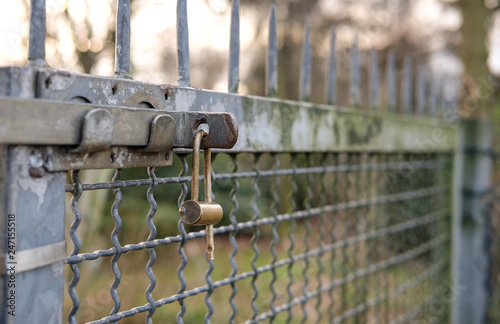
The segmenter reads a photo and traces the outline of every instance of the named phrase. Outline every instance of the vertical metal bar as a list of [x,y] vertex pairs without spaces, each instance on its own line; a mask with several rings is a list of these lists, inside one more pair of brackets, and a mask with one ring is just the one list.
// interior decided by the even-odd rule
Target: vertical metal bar
[[[157,209],[157,204],[154,195],[158,182],[154,167],[148,167],[148,174],[151,180],[151,184],[147,191],[147,199],[150,205],[150,209],[147,216],[146,220],[150,231],[149,235],[147,239],[148,242],[156,239],[157,231],[156,227],[154,223],[153,218],[156,213]],[[154,248],[148,248],[147,250],[150,257],[146,267],[146,271],[148,278],[150,282],[148,287],[146,291],[146,298],[150,306],[150,310],[148,312],[146,316],[146,324],[152,324],[152,317],[156,310],[155,300],[152,293],[156,285],[156,279],[152,268],[156,261],[156,253]]]
[[454,176],[454,204],[452,250],[452,268],[453,286],[456,291],[451,292],[453,297],[451,312],[451,322],[456,324],[475,323],[485,323],[488,291],[487,282],[489,258],[487,249],[485,247],[487,228],[487,224],[484,220],[484,213],[486,204],[484,194],[489,186],[491,171],[491,158],[479,152],[491,150],[492,123],[470,119],[462,122],[461,133],[459,139],[459,146],[455,157]]
[[459,104],[460,86],[461,85],[459,80],[455,77],[454,76],[452,84],[453,86],[453,93],[451,101],[451,106],[452,112],[454,115],[458,115],[459,111]]
[[[211,301],[211,296],[214,290],[213,286],[213,282],[211,278],[211,275],[213,271],[214,267],[214,260],[209,260],[207,257],[208,268],[206,272],[205,278],[207,283],[208,289],[207,293],[205,296],[205,303],[207,307],[207,312],[205,316],[204,321],[205,324],[209,324],[214,311],[213,305]],[[207,256],[208,258],[208,253]]]
[[310,34],[310,18],[308,17],[306,21],[306,29],[304,39],[303,49],[302,54],[302,58],[300,74],[299,97],[301,101],[309,101],[311,93],[311,83],[312,61],[311,53]]
[[[73,170],[70,174],[74,187],[73,196],[71,199],[71,208],[75,217],[70,228],[69,234],[73,244],[73,249],[70,256],[75,256],[80,252],[81,244],[77,231],[82,219],[81,211],[79,210],[78,203],[82,193],[82,185],[77,171]],[[68,291],[73,304],[68,316],[68,322],[71,324],[77,323],[75,317],[78,310],[80,302],[76,291],[76,287],[80,279],[80,270],[78,264],[70,264],[73,276],[69,284]]]
[[[115,198],[111,210],[112,216],[115,223],[115,226],[111,234],[111,238],[115,251],[114,255],[111,261],[111,268],[115,278],[110,289],[110,293],[114,303],[114,305],[110,314],[111,315],[117,314],[121,306],[121,301],[118,295],[117,289],[121,281],[121,273],[118,266],[118,261],[121,256],[121,245],[118,236],[120,232],[122,227],[122,223],[121,218],[118,211],[120,205],[122,201],[122,194],[120,188],[114,188],[113,191]],[[117,169],[111,181],[117,181],[121,179],[122,169]]]
[[379,104],[379,83],[378,60],[378,53],[375,47],[372,47],[371,52],[371,68],[370,81],[371,87],[370,85],[371,95],[371,108],[372,110],[376,110]]
[[[329,274],[329,286],[334,282],[336,274],[338,270],[336,265],[337,257],[338,252],[334,250],[330,252],[329,265],[328,263],[330,269]],[[328,307],[328,313],[329,317],[328,322],[332,323],[335,317],[336,312],[334,308],[337,305],[336,294],[333,289],[330,289],[328,293],[330,301]],[[331,194],[330,203],[334,204],[339,202],[339,178],[337,174],[334,174],[333,181],[330,181],[330,186],[332,187]],[[338,240],[337,231],[337,220],[340,219],[336,216],[331,218],[331,226],[329,231],[330,235],[330,241],[334,242]],[[334,154],[332,166],[337,167],[338,165],[339,158],[338,154]]]
[[412,63],[410,57],[405,57],[404,61],[403,74],[403,110],[402,112],[406,114],[412,114],[412,89],[413,91],[412,82]]
[[360,108],[360,75],[359,60],[358,45],[358,41],[357,36],[354,42],[352,49],[351,78],[351,105],[356,108]]
[[336,77],[337,79],[336,70],[336,54],[335,50],[336,44],[336,32],[335,27],[332,27],[331,32],[330,52],[329,65],[328,73],[327,80],[328,78],[327,87],[328,85],[327,94],[327,104],[333,105],[336,104]]
[[41,65],[43,66],[46,65],[45,58],[45,50],[46,28],[46,5],[45,0],[32,0],[30,3],[30,14],[28,59],[30,64]]
[[239,76],[240,42],[240,19],[239,0],[234,0],[233,2],[231,18],[230,45],[229,57],[228,88],[229,93],[237,93],[239,84]]
[[389,112],[394,113],[396,112],[396,105],[397,101],[396,96],[396,81],[395,56],[393,51],[390,51],[387,58],[387,70],[386,74],[387,82],[387,91],[388,99],[387,97],[388,108]]
[[[229,258],[232,270],[230,274],[230,278],[234,278],[238,272],[238,267],[236,262],[235,257],[238,251],[238,245],[236,237],[238,233],[237,226],[238,222],[236,218],[239,208],[239,204],[237,196],[239,189],[239,182],[236,178],[233,182],[233,189],[230,194],[233,204],[233,208],[230,213],[230,220],[235,229],[231,231],[229,240],[233,248]],[[229,321],[229,323],[234,323],[235,318],[237,314],[237,307],[235,302],[235,298],[237,294],[238,290],[235,282],[231,283],[232,292],[230,296],[229,301],[232,311]],[[234,173],[238,173],[238,162],[236,154],[231,154],[230,156],[234,167],[232,171]]]
[[446,85],[446,76],[442,76],[440,79],[439,87],[440,95],[440,105],[439,110],[438,117],[443,118],[447,115],[447,104]]
[[[271,266],[271,273],[272,277],[270,283],[271,298],[269,302],[269,306],[272,313],[271,322],[273,321],[278,312],[277,312],[275,303],[278,297],[275,285],[278,279],[275,265],[278,259],[277,247],[279,240],[279,234],[277,230],[278,224],[278,210],[280,202],[279,190],[280,186],[280,178],[278,175],[274,175],[274,180],[271,191],[273,200],[271,205],[273,221],[271,229],[272,236],[273,238],[270,245],[270,250],[272,255]],[[280,159],[278,155],[273,153],[272,155],[273,163],[273,170],[277,172],[280,168]]]
[[178,82],[180,86],[190,86],[190,69],[189,46],[188,17],[187,16],[187,0],[177,0],[177,43],[178,65]]
[[22,146],[11,146],[7,149],[5,145],[0,151],[0,189],[5,189],[0,195],[0,226],[2,238],[0,256],[3,260],[0,265],[0,286],[2,296],[0,308],[0,318],[2,323],[16,324],[29,323],[63,323],[64,283],[64,264],[60,261],[25,271],[21,268],[32,261],[29,257],[23,258],[23,255],[35,255],[34,249],[45,248],[43,253],[54,254],[55,250],[47,248],[51,245],[65,242],[65,185],[66,173],[60,172],[46,173],[43,168],[43,152],[34,147]]
[[117,8],[116,25],[116,39],[115,62],[115,76],[119,77],[130,78],[130,8],[130,0],[118,0]]
[[[293,257],[294,257],[295,241],[294,233],[297,227],[297,223],[295,219],[292,218],[290,221],[290,227],[288,232],[288,236],[290,243],[287,253],[288,256],[291,261],[287,268],[287,272],[289,279],[287,286],[288,302],[289,304],[293,301],[294,297],[293,285],[295,279],[294,272],[294,267],[295,263]],[[297,169],[296,161],[297,159],[297,154],[291,154],[291,161],[292,175],[290,181],[291,193],[289,196],[289,201],[291,208],[291,212],[297,211],[297,193],[298,191],[296,169]],[[291,306],[287,311],[287,318],[286,323],[292,322],[293,317],[293,310]]]
[[[179,280],[181,285],[177,293],[182,293],[185,291],[187,284],[183,271],[187,265],[187,257],[184,250],[184,247],[187,241],[187,233],[183,222],[181,217],[178,222],[178,228],[180,235],[182,239],[180,243],[179,242],[178,252],[181,259],[181,263],[178,268],[177,273]],[[178,156],[181,165],[181,169],[179,177],[183,177],[186,176],[189,168],[186,159],[186,155],[182,154]],[[187,196],[188,192],[188,187],[186,183],[180,183],[181,192],[178,199],[178,207],[182,206]],[[183,298],[179,300],[180,309],[176,317],[176,323],[183,323],[183,317],[186,311],[186,305]]]
[[323,259],[325,254],[324,245],[326,236],[325,225],[327,218],[324,208],[327,204],[327,197],[328,183],[326,179],[327,154],[322,154],[320,158],[320,165],[322,168],[322,172],[318,176],[317,181],[320,187],[319,196],[321,209],[319,224],[318,222],[319,230],[319,234],[317,242],[317,246],[319,246],[319,253],[316,259],[318,270],[316,274],[317,288],[317,301],[315,306],[317,315],[316,318],[316,323],[321,323],[323,320],[323,310],[321,307],[323,303],[322,293],[323,283],[322,277],[328,276],[323,274],[325,269],[323,263]]
[[[258,276],[258,270],[257,261],[259,257],[259,250],[257,242],[259,241],[260,237],[260,230],[258,226],[255,226],[253,229],[254,233],[252,237],[251,242],[252,248],[254,253],[251,261],[251,265],[253,273],[251,284],[252,290],[253,291],[251,299],[252,315],[251,319],[254,320],[257,316],[259,311],[257,303],[256,304],[259,294],[258,287],[256,283]],[[259,186],[260,176],[260,170],[258,165],[261,154],[257,153],[258,154],[254,154],[254,160],[253,164],[256,175],[253,179],[252,187],[255,194],[252,199],[252,205],[253,213],[251,221],[254,222],[259,219],[261,214],[258,203],[261,193]]]
[[[8,176],[8,146],[5,144],[1,144],[0,147],[0,232],[3,238],[0,242],[0,252],[4,255],[8,255],[8,243],[4,236],[7,232],[8,218],[9,212],[7,206],[7,192],[8,186],[7,182]],[[0,276],[0,300],[7,302],[8,280],[2,276]],[[7,313],[8,304],[4,302],[0,307],[0,323],[6,323],[8,314]],[[5,257],[0,257],[2,265],[6,263]]]
[[426,93],[426,68],[424,64],[420,64],[418,69],[417,100],[417,115],[422,115],[426,114],[426,100],[427,102]]
[[438,99],[439,83],[437,77],[435,73],[431,73],[429,101],[429,115],[435,117],[437,114],[437,105]]
[[[311,223],[311,215],[310,211],[312,207],[311,202],[313,198],[313,191],[312,189],[314,181],[314,176],[310,173],[308,173],[306,182],[305,191],[304,206],[307,216],[304,220],[305,228],[306,230],[303,237],[304,246],[305,246],[304,254],[308,254],[311,248],[311,244],[310,235],[312,230]],[[304,259],[304,265],[302,269],[302,293],[305,298],[301,301],[301,308],[303,315],[301,322],[302,324],[306,323],[309,319],[308,309],[307,304],[309,301],[309,297],[307,296],[309,283],[309,278],[308,274],[310,266],[309,256]],[[313,161],[312,154],[305,154],[307,168],[312,167]]]
[[277,37],[276,17],[275,10],[275,6],[274,3],[271,7],[270,21],[269,24],[268,47],[268,51],[266,69],[266,95],[274,98],[277,94],[278,86],[278,60]]

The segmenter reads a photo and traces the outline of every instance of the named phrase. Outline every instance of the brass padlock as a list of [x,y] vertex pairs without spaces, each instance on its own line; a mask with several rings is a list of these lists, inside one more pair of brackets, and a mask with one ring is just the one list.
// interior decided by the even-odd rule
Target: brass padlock
[[201,140],[208,135],[209,130],[207,124],[202,124],[197,128],[193,147],[192,177],[191,194],[191,200],[185,201],[182,205],[179,210],[183,222],[189,225],[206,225],[207,247],[207,260],[214,260],[214,244],[213,225],[217,224],[223,218],[223,210],[220,205],[212,201],[211,165],[211,149],[207,148],[204,152],[204,176],[205,202],[199,202],[199,159]]

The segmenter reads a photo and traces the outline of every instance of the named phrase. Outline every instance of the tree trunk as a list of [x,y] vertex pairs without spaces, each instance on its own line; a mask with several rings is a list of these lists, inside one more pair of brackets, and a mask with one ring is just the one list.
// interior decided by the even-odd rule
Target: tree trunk
[[482,117],[491,116],[493,104],[492,103],[492,88],[491,75],[488,68],[487,63],[488,52],[486,43],[488,34],[488,23],[490,16],[490,10],[485,6],[484,1],[470,0],[460,0],[459,4],[462,14],[463,22],[461,28],[462,41],[460,49],[460,56],[464,65],[463,83],[464,87],[461,99],[460,112],[463,117]]

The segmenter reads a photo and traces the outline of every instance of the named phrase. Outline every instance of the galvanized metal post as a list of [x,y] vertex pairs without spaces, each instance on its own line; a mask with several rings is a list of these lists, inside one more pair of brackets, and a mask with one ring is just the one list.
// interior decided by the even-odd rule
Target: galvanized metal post
[[46,173],[43,168],[44,158],[43,151],[27,146],[3,146],[0,150],[0,227],[1,233],[0,248],[2,261],[0,265],[0,291],[2,303],[0,314],[0,323],[18,324],[27,323],[63,323],[63,301],[64,291],[63,260],[66,255],[64,236],[65,175],[61,172],[55,173]]
[[30,4],[30,15],[29,38],[28,55],[28,59],[31,65],[46,66],[45,57],[45,49],[46,27],[46,15],[45,6],[46,8],[45,0],[32,0]]
[[477,120],[468,120],[462,122],[456,160],[454,175],[455,180],[453,233],[452,252],[452,267],[453,286],[451,324],[474,324],[485,323],[487,299],[488,254],[485,248],[485,241],[487,233],[485,218],[485,204],[484,195],[489,185],[491,170],[491,159],[483,153],[491,149],[491,142],[492,128],[490,123]]

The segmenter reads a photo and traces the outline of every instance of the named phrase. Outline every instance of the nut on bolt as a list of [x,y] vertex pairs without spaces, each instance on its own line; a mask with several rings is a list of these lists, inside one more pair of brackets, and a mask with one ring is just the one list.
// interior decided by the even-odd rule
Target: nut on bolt
[[44,166],[47,159],[47,154],[45,150],[43,149],[35,149],[30,153],[29,160],[29,172],[30,176],[36,178],[40,178],[44,176],[45,172]]

